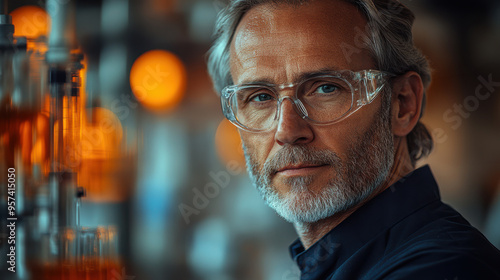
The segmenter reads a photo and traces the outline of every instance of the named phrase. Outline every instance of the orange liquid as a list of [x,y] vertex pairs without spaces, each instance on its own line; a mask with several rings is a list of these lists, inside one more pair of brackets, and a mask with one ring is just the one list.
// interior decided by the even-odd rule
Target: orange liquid
[[118,261],[95,259],[96,258],[84,260],[78,263],[65,261],[50,263],[32,262],[28,263],[29,271],[30,269],[31,279],[36,280],[102,280],[121,279],[123,269],[126,268]]

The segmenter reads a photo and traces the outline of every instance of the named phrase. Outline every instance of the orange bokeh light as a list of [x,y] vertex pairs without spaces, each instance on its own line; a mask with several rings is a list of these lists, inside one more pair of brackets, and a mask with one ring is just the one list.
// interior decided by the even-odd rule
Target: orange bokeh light
[[234,161],[243,166],[244,166],[245,162],[243,150],[241,145],[241,141],[239,133],[237,128],[227,120],[225,118],[219,125],[216,132],[215,139],[215,144],[217,153],[220,159],[226,164]]
[[10,14],[12,17],[12,22],[15,28],[14,32],[14,36],[24,36],[28,38],[35,38],[41,36],[47,36],[49,32],[50,22],[50,18],[46,12],[42,8],[35,6],[27,5],[29,6],[23,6],[14,10]]
[[186,85],[186,70],[181,60],[173,54],[164,50],[152,50],[143,54],[135,60],[130,72],[130,83],[132,91],[140,103],[147,108],[156,111],[161,111],[174,108],[182,99]]
[[36,139],[34,143],[32,152],[31,153],[31,159],[32,163],[41,164],[43,169],[44,175],[46,170],[45,170],[47,163],[49,159],[49,120],[46,116],[42,114],[38,114],[35,121],[34,131],[36,135]]
[[91,109],[92,121],[85,124],[82,134],[81,145],[83,159],[105,159],[114,158],[119,155],[123,136],[123,129],[120,120],[112,111],[105,108],[95,107]]
[[81,159],[78,172],[78,184],[84,187],[87,193],[86,199],[90,201],[103,202],[113,202],[122,201],[126,199],[131,195],[135,180],[136,158],[132,155],[124,150],[124,144],[123,139],[124,133],[122,125],[119,118],[110,110],[100,107],[94,107],[87,110],[88,119],[84,123],[79,147],[81,154]]

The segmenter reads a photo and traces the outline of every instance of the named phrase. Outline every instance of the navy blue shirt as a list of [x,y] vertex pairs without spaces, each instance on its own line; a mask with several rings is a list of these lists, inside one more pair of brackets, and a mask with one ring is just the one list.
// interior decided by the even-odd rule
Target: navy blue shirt
[[427,280],[431,279],[448,280],[483,279],[500,279],[500,253],[478,230],[473,227],[456,211],[441,201],[437,185],[428,165],[414,171],[365,204],[307,250],[305,250],[299,239],[290,246],[291,257],[298,263],[302,280],[319,279],[410,279]]

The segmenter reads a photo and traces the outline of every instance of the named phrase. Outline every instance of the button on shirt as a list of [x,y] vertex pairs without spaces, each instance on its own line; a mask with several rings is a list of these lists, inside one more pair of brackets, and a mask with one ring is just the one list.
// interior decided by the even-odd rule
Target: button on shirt
[[291,257],[298,263],[302,280],[323,279],[410,279],[427,280],[431,279],[448,280],[481,279],[500,279],[500,253],[478,230],[473,227],[456,211],[441,201],[437,184],[428,166],[425,166],[409,174],[361,207],[306,251],[299,239],[290,246]]

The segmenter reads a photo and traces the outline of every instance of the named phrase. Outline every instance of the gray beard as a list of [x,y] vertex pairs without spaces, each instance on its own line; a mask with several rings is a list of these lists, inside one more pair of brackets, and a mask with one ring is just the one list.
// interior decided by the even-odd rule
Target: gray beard
[[[345,211],[362,202],[378,189],[388,175],[394,160],[394,147],[391,128],[389,111],[383,106],[367,132],[351,145],[347,152],[345,162],[334,152],[330,150],[322,150],[302,145],[284,145],[273,157],[268,159],[260,169],[252,151],[243,145],[248,173],[253,183],[266,203],[288,222],[295,223],[312,223]],[[320,164],[326,164],[331,168],[332,178],[320,191],[313,191],[308,187],[314,182],[314,176],[299,176],[289,177],[283,182],[289,186],[289,191],[285,194],[280,194],[272,183],[272,176],[281,168],[288,165],[297,163]]]

